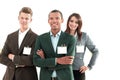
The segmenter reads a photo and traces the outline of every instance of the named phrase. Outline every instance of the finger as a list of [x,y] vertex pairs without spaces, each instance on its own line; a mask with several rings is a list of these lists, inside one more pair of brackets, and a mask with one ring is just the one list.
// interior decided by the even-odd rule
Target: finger
[[80,69],[80,72],[82,72],[82,69]]
[[87,70],[85,69],[81,72],[83,73]]
[[72,56],[67,56],[68,58],[72,58]]
[[38,48],[37,52],[41,51],[39,50]]

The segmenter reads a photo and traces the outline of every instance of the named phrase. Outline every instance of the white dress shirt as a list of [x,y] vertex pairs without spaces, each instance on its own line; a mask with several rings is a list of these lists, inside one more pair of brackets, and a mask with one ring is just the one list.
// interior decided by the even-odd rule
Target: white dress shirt
[[22,42],[26,34],[29,30],[31,28],[28,28],[28,29],[23,32],[22,33],[19,29],[18,40],[18,42],[19,44],[18,43],[19,47],[20,48]]

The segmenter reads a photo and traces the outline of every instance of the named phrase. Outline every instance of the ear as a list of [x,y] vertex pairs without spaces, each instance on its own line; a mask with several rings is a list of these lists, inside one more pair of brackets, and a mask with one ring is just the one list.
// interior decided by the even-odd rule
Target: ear
[[31,23],[32,21],[32,17],[30,21]]

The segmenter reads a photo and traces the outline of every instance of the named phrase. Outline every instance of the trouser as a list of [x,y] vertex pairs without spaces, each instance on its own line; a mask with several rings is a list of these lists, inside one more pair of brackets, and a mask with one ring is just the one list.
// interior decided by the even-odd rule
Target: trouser
[[78,70],[73,70],[74,80],[85,80],[85,73],[78,72],[80,71]]

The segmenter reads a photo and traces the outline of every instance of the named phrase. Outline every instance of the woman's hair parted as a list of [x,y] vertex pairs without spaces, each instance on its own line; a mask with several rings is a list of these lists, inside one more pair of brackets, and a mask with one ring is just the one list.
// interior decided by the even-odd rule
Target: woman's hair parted
[[81,31],[82,25],[82,21],[81,16],[77,13],[72,13],[68,18],[67,23],[67,27],[65,31],[66,32],[70,34],[69,22],[73,16],[78,20],[78,26],[75,32],[76,33],[77,31],[78,39],[79,41],[81,38],[82,32]]

